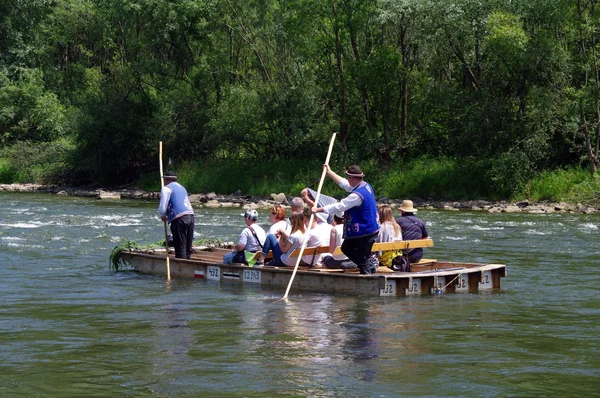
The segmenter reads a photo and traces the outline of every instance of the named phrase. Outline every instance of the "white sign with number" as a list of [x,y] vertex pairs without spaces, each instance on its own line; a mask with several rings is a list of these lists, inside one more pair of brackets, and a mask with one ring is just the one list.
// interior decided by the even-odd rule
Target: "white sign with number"
[[261,282],[261,271],[255,270],[246,270],[246,268],[243,272],[243,282],[256,283],[260,284]]
[[391,280],[386,280],[384,288],[380,288],[379,291],[379,295],[382,296],[396,296],[396,280],[395,280],[389,279]]
[[445,277],[446,276],[439,276],[435,278],[436,282],[435,286],[433,287],[432,288],[432,293],[436,293],[436,290],[440,290],[442,293],[446,291],[445,284],[446,286]]
[[405,289],[405,294],[407,295],[416,294],[420,294],[421,292],[421,279],[419,278],[409,278],[409,287]]
[[207,279],[212,280],[220,280],[221,275],[220,268],[221,267],[213,266],[208,266],[207,269],[207,276],[206,274]]
[[468,279],[468,274],[459,274],[459,275],[457,279],[455,291],[460,292],[468,292],[469,288]]
[[490,271],[483,271],[482,275],[481,280],[478,285],[478,289],[482,290],[483,289],[491,289],[493,288],[492,277],[492,272]]

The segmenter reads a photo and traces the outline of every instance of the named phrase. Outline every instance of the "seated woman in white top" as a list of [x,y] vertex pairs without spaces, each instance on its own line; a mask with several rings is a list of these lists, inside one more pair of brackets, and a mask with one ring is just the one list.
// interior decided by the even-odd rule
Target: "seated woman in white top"
[[[324,213],[313,215],[309,207],[304,209],[304,216],[306,233],[308,234],[306,247],[314,247],[329,246],[331,232],[332,226],[326,222],[327,218]],[[307,254],[302,257],[302,262],[307,265],[318,267],[322,266],[322,254]],[[312,215],[313,221],[312,225],[308,225],[308,224]]]
[[343,241],[344,218],[336,215],[333,218],[333,227],[330,233],[330,238],[329,253],[323,254],[322,262],[328,269],[354,269],[358,266],[353,262],[344,254],[333,254],[337,246],[340,247]]
[[273,254],[273,261],[268,265],[278,266],[282,265],[280,258],[282,253],[279,244],[277,237],[277,233],[281,229],[289,233],[291,227],[286,218],[286,210],[280,205],[275,205],[270,211],[269,219],[272,224],[266,234],[266,239],[262,249],[262,253],[259,260],[254,264],[257,266],[263,265],[265,260],[266,254],[271,250]]
[[[378,208],[380,227],[379,234],[375,242],[389,242],[402,241],[401,229],[395,220],[391,207],[388,205],[383,205]],[[394,251],[379,252],[378,257],[381,266],[392,266],[392,260],[397,256],[402,254],[400,250]]]
[[292,213],[291,222],[292,226],[290,234],[281,228],[278,232],[279,245],[283,254],[281,255],[280,260],[283,265],[290,266],[296,266],[297,257],[290,257],[290,254],[295,250],[301,248],[304,240],[305,231],[304,216],[302,212]]

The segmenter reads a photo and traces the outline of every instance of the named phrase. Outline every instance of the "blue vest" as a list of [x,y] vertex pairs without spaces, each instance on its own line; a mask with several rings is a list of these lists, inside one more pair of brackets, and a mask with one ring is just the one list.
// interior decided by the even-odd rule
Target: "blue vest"
[[167,211],[169,224],[173,220],[186,214],[194,214],[186,189],[180,184],[176,182],[171,182],[166,186],[171,189],[170,199],[168,205]]
[[363,181],[354,188],[352,192],[358,194],[362,200],[362,205],[348,209],[345,213],[345,238],[361,237],[375,233],[379,230],[379,218],[377,206],[373,190],[369,184]]

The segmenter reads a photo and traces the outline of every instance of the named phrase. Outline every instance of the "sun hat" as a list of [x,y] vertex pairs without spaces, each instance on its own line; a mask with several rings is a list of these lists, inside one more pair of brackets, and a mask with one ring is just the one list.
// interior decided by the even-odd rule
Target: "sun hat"
[[417,209],[413,207],[413,202],[410,200],[403,200],[403,201],[399,209],[402,211],[407,212],[413,212],[413,213],[418,211]]
[[365,174],[361,171],[360,167],[356,165],[352,165],[345,171],[345,175],[349,177],[352,177],[361,178],[365,177]]
[[168,171],[164,174],[163,179],[168,179],[177,180],[177,176],[175,172],[171,171]]
[[252,209],[247,209],[244,214],[240,214],[242,215],[246,218],[253,221],[257,221],[258,217],[258,214],[256,210]]

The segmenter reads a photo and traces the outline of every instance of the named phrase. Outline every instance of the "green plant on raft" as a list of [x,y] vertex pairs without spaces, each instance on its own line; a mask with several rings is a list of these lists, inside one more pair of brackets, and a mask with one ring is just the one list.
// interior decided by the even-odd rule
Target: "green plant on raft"
[[[140,251],[152,249],[164,248],[164,240],[158,242],[142,245],[130,240],[126,240],[114,248],[109,255],[109,268],[117,272],[125,268],[128,264],[122,257],[121,255],[123,251],[129,251],[133,250]],[[193,246],[196,247],[204,246],[213,247],[224,247],[228,243],[218,238],[206,238],[202,239],[193,240]]]
[[127,240],[122,243],[114,248],[111,252],[109,256],[109,268],[117,272],[121,269],[128,265],[126,261],[122,258],[121,254],[123,251],[138,250],[143,250],[150,249],[159,248],[164,246],[164,241],[143,245],[138,245],[135,241]]

